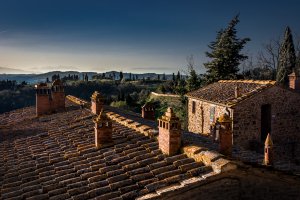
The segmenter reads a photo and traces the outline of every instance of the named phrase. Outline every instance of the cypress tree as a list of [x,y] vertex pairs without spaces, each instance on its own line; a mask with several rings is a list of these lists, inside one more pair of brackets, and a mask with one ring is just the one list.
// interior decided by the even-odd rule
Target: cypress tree
[[180,81],[181,77],[179,70],[176,77],[176,82],[178,83]]
[[120,71],[119,76],[120,80],[124,79],[123,78],[123,73],[124,72]]
[[300,72],[300,51],[299,51],[297,56],[296,59],[295,72],[299,74]]
[[174,72],[172,75],[172,81],[175,82],[176,80]]
[[192,67],[189,72],[189,74],[188,78],[186,82],[187,82],[186,86],[188,91],[192,91],[198,89],[200,87],[200,83],[201,83],[199,78],[198,77],[196,72]]
[[288,83],[288,75],[292,73],[292,72],[295,67],[296,63],[296,58],[295,51],[292,34],[290,29],[288,26],[285,31],[285,33],[283,41],[280,48],[279,59],[278,63],[276,79],[277,83],[279,83],[283,85],[287,85]]
[[238,38],[237,35],[236,25],[239,23],[239,15],[236,15],[230,22],[225,30],[221,29],[217,34],[216,41],[211,42],[208,46],[211,50],[211,52],[206,52],[206,56],[212,60],[203,64],[207,70],[206,78],[208,83],[214,82],[223,79],[235,79],[239,70],[238,66],[239,66],[242,61],[248,58],[248,57],[240,53],[244,46],[251,39],[247,38]]

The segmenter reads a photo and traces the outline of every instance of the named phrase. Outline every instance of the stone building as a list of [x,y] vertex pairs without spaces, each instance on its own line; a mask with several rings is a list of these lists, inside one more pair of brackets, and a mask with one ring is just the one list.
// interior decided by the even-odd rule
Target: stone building
[[62,84],[61,80],[57,79],[50,85],[49,85],[45,83],[41,83],[37,85],[35,85],[36,95],[36,115],[39,116],[45,114],[49,114],[54,112],[61,111],[65,109],[65,95],[63,83]]
[[[232,124],[233,136],[232,142],[233,146],[237,146],[255,150],[263,150],[263,145],[269,132],[277,149],[277,154],[281,154],[280,156],[288,155],[294,158],[300,150],[299,144],[300,140],[300,95],[292,88],[284,88],[278,85],[273,81],[234,80],[223,80],[209,85],[187,94],[188,100],[188,131],[211,136],[218,137],[214,130],[214,126],[219,116],[226,112],[233,120]],[[297,78],[290,76],[291,85],[297,85]]]

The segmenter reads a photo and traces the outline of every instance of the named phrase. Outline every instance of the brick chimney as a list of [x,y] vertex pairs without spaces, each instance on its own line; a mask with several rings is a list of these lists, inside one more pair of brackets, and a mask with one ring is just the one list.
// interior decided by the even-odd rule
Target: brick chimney
[[112,122],[103,111],[104,110],[101,110],[99,115],[95,118],[94,117],[93,121],[95,124],[95,146],[98,148],[111,145],[113,141],[112,140]]
[[48,114],[51,113],[52,109],[51,108],[51,102],[52,100],[51,95],[51,91],[49,87],[48,87],[46,83],[41,83],[37,85],[35,85],[36,95],[36,116],[40,116],[44,114]]
[[235,98],[241,97],[240,96],[240,90],[238,86],[235,86]]
[[52,100],[53,98],[52,105],[53,110],[58,111],[66,110],[65,109],[65,95],[64,88],[63,84],[60,79],[56,79],[52,84],[51,90],[52,94]]
[[159,143],[159,147],[163,153],[171,156],[177,154],[180,148],[181,144],[181,128],[179,118],[174,114],[173,109],[169,107],[164,115],[158,120],[159,126],[159,139],[158,137]]
[[273,165],[273,144],[270,134],[268,134],[266,139],[265,141],[265,145],[264,150],[265,148],[264,159],[264,164],[267,165]]
[[232,155],[232,120],[229,115],[225,113],[218,118],[219,130],[219,152],[225,155],[230,156]]
[[100,114],[101,109],[102,110],[104,102],[104,100],[100,93],[97,91],[95,91],[92,96],[91,99],[91,107],[92,113],[97,114],[97,115]]
[[149,102],[148,102],[142,106],[142,118],[151,120],[155,120],[155,108],[153,104]]
[[300,91],[300,76],[296,73],[295,72],[291,73],[289,76],[288,74],[289,78],[289,86],[290,88],[295,90]]

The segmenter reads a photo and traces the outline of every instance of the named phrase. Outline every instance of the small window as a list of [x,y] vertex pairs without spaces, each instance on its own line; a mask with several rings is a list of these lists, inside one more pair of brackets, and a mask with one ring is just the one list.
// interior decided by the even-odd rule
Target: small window
[[194,101],[192,101],[192,113],[195,114],[196,110],[196,102]]
[[211,106],[210,109],[210,121],[211,123],[215,122],[215,106]]

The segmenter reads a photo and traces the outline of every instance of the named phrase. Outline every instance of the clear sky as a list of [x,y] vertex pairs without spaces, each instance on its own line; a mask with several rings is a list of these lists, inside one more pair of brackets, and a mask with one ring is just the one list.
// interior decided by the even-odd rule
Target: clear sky
[[238,37],[250,37],[252,41],[247,44],[245,51],[249,54],[255,56],[263,43],[282,35],[286,25],[290,26],[294,34],[300,33],[300,0],[270,0],[266,1],[260,0],[143,0],[10,0],[0,0],[0,67],[7,67],[36,72],[42,72],[54,70],[96,71],[100,72],[112,70],[122,70],[126,72],[146,72],[169,73],[174,72],[186,65],[186,56],[193,54],[199,71],[201,71],[202,62],[206,61],[205,52],[209,43],[215,39],[216,33],[220,28],[226,27],[227,23],[238,13],[240,13],[240,22],[238,26]]

